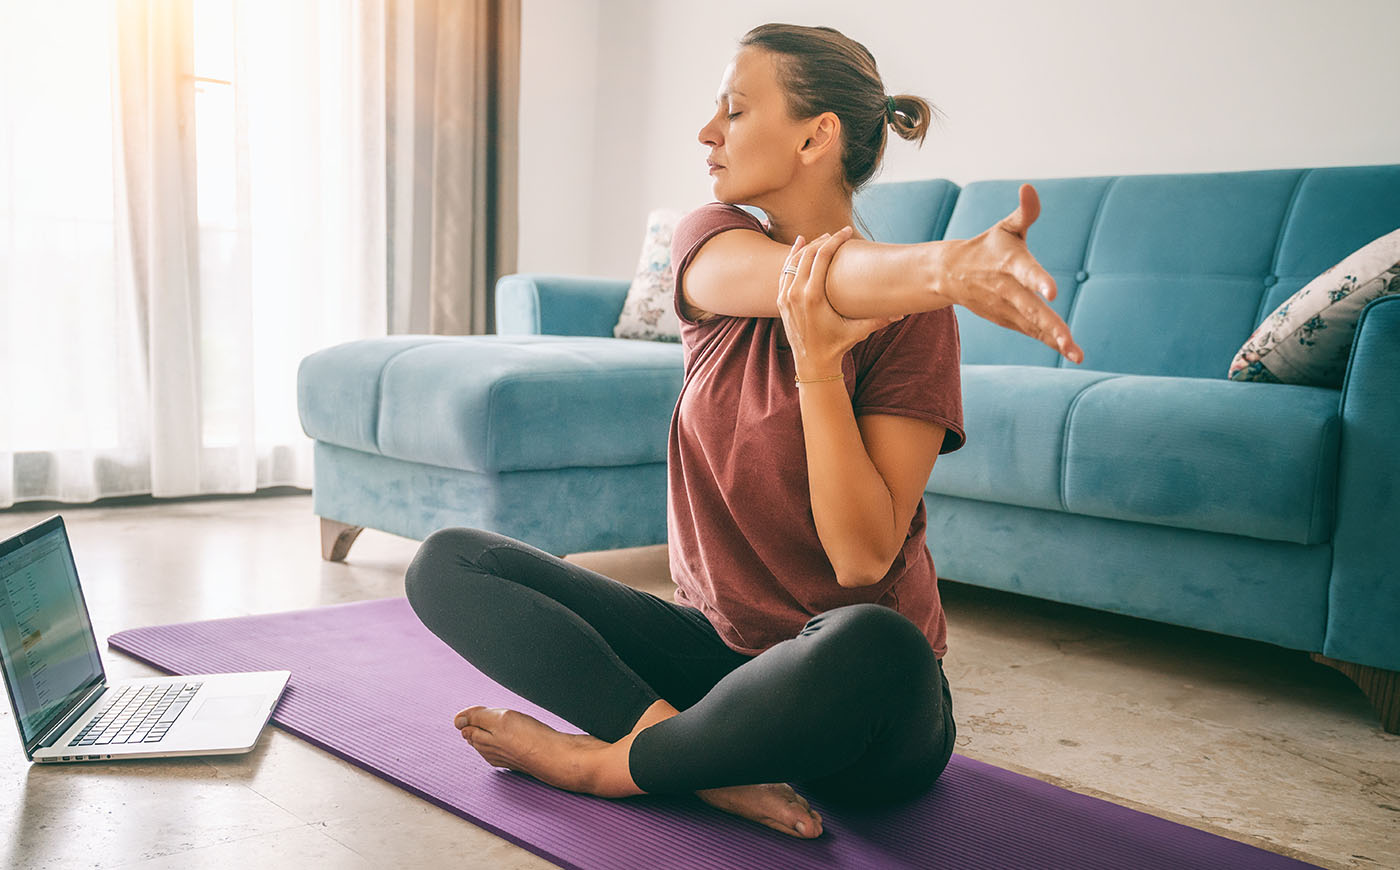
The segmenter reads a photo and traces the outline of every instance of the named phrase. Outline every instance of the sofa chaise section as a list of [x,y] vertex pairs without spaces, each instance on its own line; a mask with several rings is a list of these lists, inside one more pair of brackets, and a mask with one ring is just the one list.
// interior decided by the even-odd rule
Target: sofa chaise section
[[316,442],[313,502],[322,523],[323,556],[342,560],[361,527],[372,527],[419,540],[445,526],[461,525],[492,529],[560,555],[665,540],[665,439],[681,380],[680,346],[660,343],[619,341],[607,338],[527,335],[513,338],[401,336],[347,343],[311,354],[299,368],[299,400],[304,429]]

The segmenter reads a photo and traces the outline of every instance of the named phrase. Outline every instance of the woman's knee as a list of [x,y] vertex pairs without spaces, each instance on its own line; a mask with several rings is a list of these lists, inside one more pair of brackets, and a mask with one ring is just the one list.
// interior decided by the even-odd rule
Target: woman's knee
[[416,604],[433,597],[441,590],[443,582],[449,582],[455,587],[460,585],[460,580],[456,578],[457,568],[476,565],[483,553],[501,537],[485,530],[463,527],[439,529],[430,534],[421,544],[405,574],[405,591],[410,603]]
[[892,608],[870,602],[839,607],[812,618],[803,630],[803,634],[813,634],[825,640],[847,646],[877,648],[883,652],[913,652],[922,655],[929,644],[922,631],[908,618]]
[[904,615],[888,607],[870,602],[840,607],[819,615],[808,622],[802,633],[809,636],[821,650],[821,657],[829,662],[833,660],[854,663],[870,680],[878,679],[882,675],[890,675],[903,684],[918,684],[916,670],[935,665],[933,653],[923,632]]

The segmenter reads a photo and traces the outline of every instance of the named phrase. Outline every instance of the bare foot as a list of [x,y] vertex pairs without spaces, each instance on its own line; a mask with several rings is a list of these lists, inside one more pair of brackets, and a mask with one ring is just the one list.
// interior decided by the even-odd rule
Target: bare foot
[[696,791],[697,797],[720,809],[760,823],[783,833],[802,838],[814,838],[820,836],[823,830],[820,814],[810,809],[808,802],[785,783],[774,783],[728,787]]
[[523,713],[509,709],[472,706],[458,713],[453,722],[472,747],[491,765],[525,773],[550,785],[570,791],[593,794],[600,753],[610,748],[610,744],[589,735],[564,734]]
[[[458,713],[453,722],[469,743],[489,764],[525,773],[548,784],[566,790],[608,797],[620,797],[635,793],[605,786],[603,770],[619,757],[618,747],[626,748],[630,741],[611,744],[591,736],[561,733],[525,713],[507,709],[472,706]],[[803,838],[814,838],[822,835],[822,818],[788,784],[774,783],[715,788],[695,792],[700,799],[720,809],[760,823],[783,833]]]

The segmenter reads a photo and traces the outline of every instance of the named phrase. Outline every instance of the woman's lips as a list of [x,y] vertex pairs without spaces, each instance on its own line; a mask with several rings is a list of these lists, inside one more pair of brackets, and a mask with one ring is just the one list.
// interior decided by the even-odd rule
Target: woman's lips
[[713,164],[710,163],[708,173],[712,174],[717,171],[725,168],[725,167]]

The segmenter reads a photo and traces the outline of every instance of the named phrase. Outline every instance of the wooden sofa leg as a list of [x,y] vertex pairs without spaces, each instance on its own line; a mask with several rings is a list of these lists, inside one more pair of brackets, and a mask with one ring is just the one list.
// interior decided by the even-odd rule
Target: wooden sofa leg
[[322,517],[320,521],[321,545],[323,560],[337,562],[344,561],[352,544],[363,530],[363,527],[349,525],[337,521]]
[[1334,668],[1353,680],[1361,689],[1379,715],[1384,731],[1391,734],[1400,733],[1400,672],[1333,659],[1313,652],[1310,657],[1315,661]]

